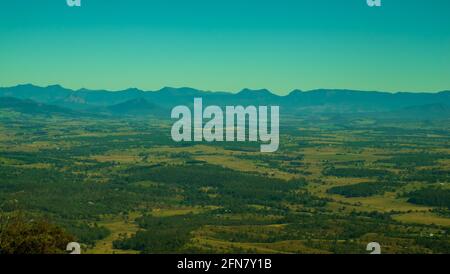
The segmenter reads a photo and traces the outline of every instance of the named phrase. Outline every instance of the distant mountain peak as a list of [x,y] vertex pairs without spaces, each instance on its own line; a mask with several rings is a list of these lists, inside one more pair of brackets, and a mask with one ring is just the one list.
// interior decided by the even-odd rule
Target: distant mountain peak
[[28,84],[20,84],[14,87],[17,88],[41,88],[37,86],[32,84],[26,83]]
[[66,89],[61,86],[62,85],[56,84],[52,84],[54,85],[48,85],[47,88],[57,88]]
[[288,95],[288,96],[292,95],[301,94],[305,92],[299,89],[294,89],[296,90],[292,90]]
[[267,89],[259,89],[255,90],[247,88],[245,88],[241,90],[238,94],[268,94],[273,95],[273,93]]

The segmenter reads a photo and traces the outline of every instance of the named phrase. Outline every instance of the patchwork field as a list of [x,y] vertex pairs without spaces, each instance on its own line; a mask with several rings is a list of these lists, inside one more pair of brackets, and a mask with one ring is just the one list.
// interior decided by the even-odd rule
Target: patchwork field
[[261,154],[257,143],[175,143],[170,140],[168,122],[133,118],[128,119],[39,117],[3,113],[0,119],[0,200],[1,215],[23,212],[31,218],[44,218],[63,228],[80,242],[86,253],[366,253],[367,242],[378,241],[386,253],[450,253],[450,131],[448,123],[431,122],[426,126],[404,122],[361,120],[335,121],[331,118],[311,121],[293,118],[281,128],[281,147],[276,154]]

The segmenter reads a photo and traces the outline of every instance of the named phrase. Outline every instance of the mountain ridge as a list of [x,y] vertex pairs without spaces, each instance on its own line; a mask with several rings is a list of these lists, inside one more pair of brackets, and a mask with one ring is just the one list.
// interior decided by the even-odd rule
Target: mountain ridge
[[165,112],[178,105],[185,105],[192,106],[194,97],[202,97],[204,105],[217,105],[221,106],[230,105],[278,105],[287,113],[296,115],[303,114],[328,113],[364,113],[389,112],[394,113],[399,110],[404,116],[405,108],[429,105],[428,107],[411,109],[416,113],[430,111],[437,115],[442,112],[445,117],[447,113],[446,107],[439,107],[438,104],[450,104],[450,91],[442,91],[434,93],[421,93],[401,92],[393,93],[374,91],[366,91],[343,89],[319,89],[307,91],[295,90],[286,95],[277,95],[266,89],[252,89],[246,88],[236,93],[217,91],[204,91],[187,87],[178,88],[166,87],[156,91],[146,91],[136,88],[132,88],[116,91],[83,89],[75,90],[67,89],[60,85],[52,85],[45,87],[41,87],[29,84],[0,88],[0,97],[11,97],[26,100],[30,100],[44,104],[57,106],[78,111],[93,111],[120,114],[131,114],[135,115],[151,113],[150,109],[159,113]]
[[268,89],[258,89],[244,88],[236,92],[225,91],[221,91],[203,90],[185,86],[183,87],[176,87],[166,86],[156,90],[146,90],[134,87],[123,89],[115,90],[82,88],[76,89],[67,88],[59,84],[53,84],[46,86],[42,86],[28,83],[11,86],[0,86],[0,90],[9,89],[14,89],[22,87],[38,89],[58,88],[69,91],[74,92],[107,92],[111,93],[130,92],[134,91],[147,93],[148,92],[163,92],[171,90],[190,90],[197,91],[205,93],[224,93],[234,95],[244,92],[268,92],[276,96],[281,97],[286,97],[294,93],[305,93],[325,91],[341,92],[345,92],[372,93],[379,93],[395,95],[398,94],[433,94],[450,93],[450,90],[443,90],[430,92],[420,91],[398,91],[392,92],[377,90],[368,90],[352,89],[338,88],[340,89],[332,88],[320,88],[308,90],[295,89],[291,91],[284,95],[280,95],[275,93]]

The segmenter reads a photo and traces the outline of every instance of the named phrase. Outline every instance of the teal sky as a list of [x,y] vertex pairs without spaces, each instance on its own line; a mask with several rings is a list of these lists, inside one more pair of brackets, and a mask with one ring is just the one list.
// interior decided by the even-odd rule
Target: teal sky
[[285,94],[294,89],[339,88],[390,91],[422,91],[431,92],[450,89],[450,0],[384,0],[381,8],[369,8],[364,0],[82,0],[82,8],[69,8],[64,0],[0,0],[0,86],[10,86],[22,83],[31,83],[39,85],[60,84],[67,87],[118,90],[131,87],[153,90],[166,86],[180,87],[186,86],[207,90],[235,92],[244,88],[267,88],[279,94]]

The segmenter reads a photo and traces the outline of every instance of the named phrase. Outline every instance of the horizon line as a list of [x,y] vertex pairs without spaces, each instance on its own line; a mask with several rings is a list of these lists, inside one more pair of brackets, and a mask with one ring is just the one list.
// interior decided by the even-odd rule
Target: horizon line
[[58,87],[75,92],[85,91],[96,92],[109,92],[113,93],[122,92],[130,90],[137,90],[144,93],[151,92],[160,92],[166,89],[172,89],[176,90],[185,89],[189,89],[205,93],[215,93],[238,94],[244,91],[250,91],[261,92],[266,91],[275,96],[281,97],[285,97],[295,92],[300,92],[304,93],[322,91],[336,91],[341,92],[346,91],[366,93],[371,93],[400,94],[438,94],[446,92],[450,92],[450,89],[441,90],[435,91],[393,91],[371,90],[354,89],[340,88],[319,88],[307,90],[298,89],[294,89],[284,95],[278,94],[269,89],[265,88],[260,89],[244,88],[234,92],[232,91],[208,90],[199,89],[191,87],[185,86],[176,87],[168,86],[163,86],[162,88],[154,90],[147,90],[135,87],[131,87],[123,89],[116,90],[104,89],[94,89],[83,87],[78,89],[68,88],[63,85],[59,84],[50,84],[45,86],[31,83],[22,83],[11,86],[0,86],[0,88],[13,88],[23,86],[31,86],[41,88]]

